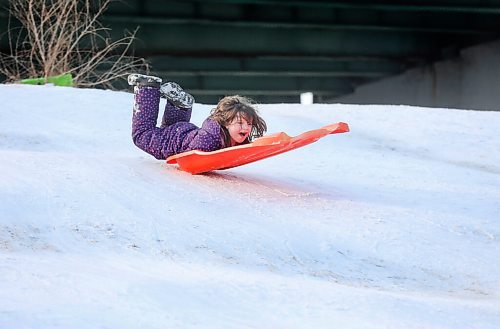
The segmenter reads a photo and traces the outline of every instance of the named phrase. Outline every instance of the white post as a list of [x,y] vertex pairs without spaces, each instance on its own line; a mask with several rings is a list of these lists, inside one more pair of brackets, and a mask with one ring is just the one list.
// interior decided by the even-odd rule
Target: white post
[[300,103],[303,105],[309,105],[313,104],[313,102],[314,96],[312,92],[306,92],[300,94]]

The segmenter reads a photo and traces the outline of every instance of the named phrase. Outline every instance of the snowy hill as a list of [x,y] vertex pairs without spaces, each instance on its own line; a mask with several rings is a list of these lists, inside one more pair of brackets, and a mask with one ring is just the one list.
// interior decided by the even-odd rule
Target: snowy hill
[[[0,328],[492,328],[500,328],[500,113],[392,106],[300,105],[260,105],[270,133],[284,130],[291,135],[339,121],[349,122],[351,133],[329,136],[307,147],[249,165],[194,177],[147,155],[133,145],[129,134],[133,94],[43,86],[0,85],[0,276]],[[193,122],[199,125],[208,114],[211,105],[195,105]]]

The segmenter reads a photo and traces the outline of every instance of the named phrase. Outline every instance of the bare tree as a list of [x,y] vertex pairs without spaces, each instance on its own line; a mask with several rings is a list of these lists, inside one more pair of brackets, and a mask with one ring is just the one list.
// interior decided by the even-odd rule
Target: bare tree
[[[10,52],[6,54],[0,54],[0,73],[6,76],[8,81],[14,81],[29,77],[46,77],[68,73],[72,73],[75,86],[86,87],[103,86],[109,88],[113,88],[112,82],[117,79],[124,78],[131,72],[138,71],[148,71],[149,67],[144,59],[133,57],[132,52],[132,44],[136,37],[137,29],[132,32],[126,32],[125,36],[115,41],[111,40],[109,28],[105,27],[100,23],[99,19],[113,0],[10,0],[10,8],[9,27],[7,34],[10,48]],[[20,26],[13,28],[14,22],[19,22]]]

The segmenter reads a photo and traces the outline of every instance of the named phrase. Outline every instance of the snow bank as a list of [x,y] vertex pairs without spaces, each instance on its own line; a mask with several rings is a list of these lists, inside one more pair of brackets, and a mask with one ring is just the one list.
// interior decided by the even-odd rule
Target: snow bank
[[[328,137],[302,149],[234,169],[193,176],[157,160],[137,149],[130,139],[131,93],[40,86],[0,85],[0,139],[0,328],[249,328],[470,328],[499,328],[500,322],[500,113],[393,106],[317,105],[260,105],[270,132],[285,131],[292,135],[338,121],[349,122],[352,132]],[[195,104],[193,122],[200,124],[213,106]]]

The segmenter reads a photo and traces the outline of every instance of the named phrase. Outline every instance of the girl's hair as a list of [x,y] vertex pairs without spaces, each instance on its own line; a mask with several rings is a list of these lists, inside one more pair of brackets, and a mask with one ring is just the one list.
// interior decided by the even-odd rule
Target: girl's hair
[[243,117],[246,121],[252,123],[252,128],[248,139],[245,143],[252,141],[255,138],[263,136],[267,129],[267,126],[264,120],[259,114],[257,110],[253,105],[251,99],[238,95],[233,96],[227,96],[221,99],[215,108],[211,112],[209,118],[217,122],[221,125],[223,134],[224,141],[226,146],[230,145],[230,137],[226,127],[228,125],[236,118],[239,116]]

